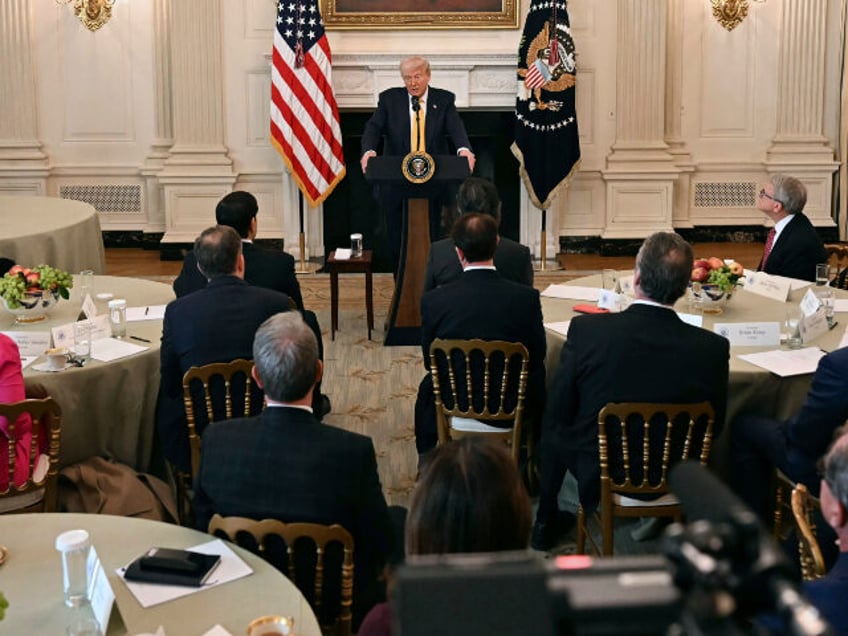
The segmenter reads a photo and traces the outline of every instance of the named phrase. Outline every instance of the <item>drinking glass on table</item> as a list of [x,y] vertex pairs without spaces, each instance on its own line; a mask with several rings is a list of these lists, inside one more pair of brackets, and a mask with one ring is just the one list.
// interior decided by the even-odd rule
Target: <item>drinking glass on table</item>
[[91,345],[92,323],[88,320],[82,320],[74,323],[73,329],[74,331],[74,343],[73,350],[74,356],[84,363],[90,358],[91,352]]
[[802,345],[802,341],[800,331],[800,325],[803,315],[801,308],[797,306],[787,307],[784,323],[784,333],[786,345],[790,349],[800,349]]
[[830,266],[826,263],[816,264],[816,280],[815,278],[816,286],[820,287],[828,285],[830,281]]
[[602,272],[602,283],[603,289],[615,291],[616,287],[617,287],[618,277],[617,271],[614,269],[604,269]]
[[93,285],[94,271],[90,269],[80,271],[79,276],[79,286],[81,303],[85,300],[86,295],[90,294],[93,299],[94,294]]
[[820,304],[824,309],[828,325],[828,327],[832,327],[834,323],[834,317],[835,299],[834,290],[828,286],[817,288],[816,295],[819,300]]

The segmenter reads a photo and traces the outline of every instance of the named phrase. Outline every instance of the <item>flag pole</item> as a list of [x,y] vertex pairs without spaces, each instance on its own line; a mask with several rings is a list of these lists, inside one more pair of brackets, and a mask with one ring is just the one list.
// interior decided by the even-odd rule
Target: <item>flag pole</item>
[[542,209],[541,232],[541,259],[540,270],[542,271],[546,270],[546,209]]
[[299,200],[299,238],[300,260],[300,264],[296,273],[308,273],[308,269],[306,268],[305,249],[304,217],[304,200],[302,191],[298,188]]

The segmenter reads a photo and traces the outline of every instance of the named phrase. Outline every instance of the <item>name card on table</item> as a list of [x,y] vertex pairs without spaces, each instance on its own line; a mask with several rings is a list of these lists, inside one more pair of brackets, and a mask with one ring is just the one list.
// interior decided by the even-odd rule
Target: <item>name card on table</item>
[[[62,347],[71,348],[75,345],[74,330],[74,322],[52,328],[53,341],[55,347]],[[111,326],[108,315],[98,315],[90,320],[92,326],[91,341],[103,338],[111,337]]]
[[595,302],[599,299],[600,291],[598,288],[592,287],[576,286],[560,284],[552,284],[542,291],[541,295],[547,297],[565,299],[591,301]]
[[613,291],[604,289],[599,291],[599,296],[597,306],[600,308],[606,309],[613,313],[621,312],[624,308],[625,302],[621,295]]
[[732,346],[778,346],[780,342],[780,335],[781,331],[779,322],[755,322],[753,323],[714,323],[713,328],[714,332],[728,339]]
[[791,287],[791,279],[777,276],[773,276],[760,272],[751,272],[746,275],[744,289],[749,292],[783,302],[787,300]]
[[92,612],[100,627],[101,633],[106,633],[110,617],[115,606],[115,595],[108,581],[108,577],[104,570],[94,547],[92,547],[89,553],[87,564],[89,587],[89,595]]
[[809,289],[804,295],[800,303],[800,307],[804,316],[807,317],[811,316],[816,313],[821,305],[821,302],[812,289]]
[[32,332],[4,331],[3,333],[15,342],[19,349],[21,357],[40,356],[50,347],[50,332]]
[[799,332],[801,336],[802,343],[806,344],[814,340],[829,331],[829,326],[826,319],[826,315],[823,308],[818,310],[811,315],[803,317],[799,324]]
[[90,294],[86,294],[86,296],[83,302],[81,307],[82,311],[88,319],[92,319],[97,315],[97,311],[96,306]]

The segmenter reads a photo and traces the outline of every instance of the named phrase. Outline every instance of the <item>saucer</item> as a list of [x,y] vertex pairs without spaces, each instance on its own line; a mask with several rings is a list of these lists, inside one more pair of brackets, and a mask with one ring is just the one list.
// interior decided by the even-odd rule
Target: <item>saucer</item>
[[39,364],[34,364],[31,368],[34,370],[44,372],[59,372],[64,370],[73,366],[73,365],[68,362],[64,363],[62,367],[57,369],[55,368],[49,367],[47,362],[43,362]]

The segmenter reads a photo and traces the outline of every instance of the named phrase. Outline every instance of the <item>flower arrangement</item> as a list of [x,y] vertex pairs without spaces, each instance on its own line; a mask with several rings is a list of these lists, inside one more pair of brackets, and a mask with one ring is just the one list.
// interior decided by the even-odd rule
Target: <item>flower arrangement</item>
[[736,286],[741,284],[739,279],[744,278],[744,267],[736,261],[724,261],[716,257],[711,257],[707,259],[698,259],[694,261],[693,268],[690,279],[694,282],[709,285],[713,285],[723,292],[732,292]]
[[9,309],[18,309],[26,304],[21,302],[29,296],[43,296],[45,293],[67,299],[69,298],[69,290],[73,285],[73,279],[68,272],[42,264],[30,269],[15,264],[0,280],[0,295],[6,302]]

